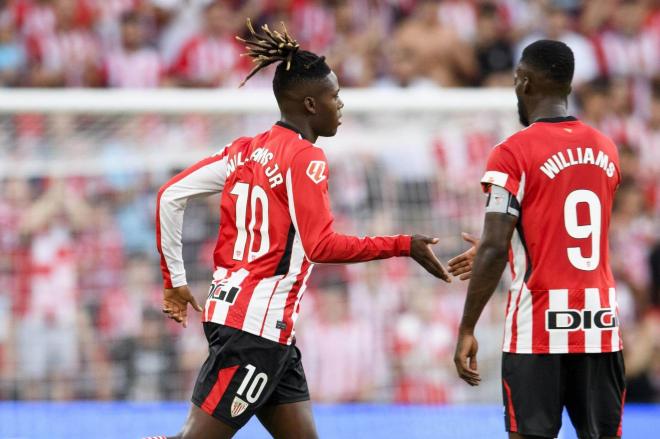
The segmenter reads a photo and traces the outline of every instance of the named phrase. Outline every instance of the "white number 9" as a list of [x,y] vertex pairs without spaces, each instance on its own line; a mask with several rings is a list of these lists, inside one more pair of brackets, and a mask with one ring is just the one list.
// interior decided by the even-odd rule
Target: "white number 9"
[[[567,252],[570,263],[578,269],[585,271],[593,271],[598,267],[600,260],[601,222],[601,204],[599,198],[594,192],[587,190],[577,190],[570,193],[565,201],[564,208],[564,213],[565,227],[568,233],[572,238],[579,239],[585,239],[591,237],[591,257],[584,258],[579,247],[571,247],[567,248]],[[580,203],[587,203],[589,210],[590,224],[579,225],[577,218],[577,205]]]

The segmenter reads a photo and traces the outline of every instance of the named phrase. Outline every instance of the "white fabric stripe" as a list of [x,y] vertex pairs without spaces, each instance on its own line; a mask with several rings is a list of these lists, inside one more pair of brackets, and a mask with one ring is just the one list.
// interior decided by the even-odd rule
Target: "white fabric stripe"
[[[612,334],[612,347],[611,349],[613,352],[618,351],[622,348],[621,341],[620,326],[617,324],[617,327],[613,329]],[[618,304],[616,299],[616,295],[615,288],[609,288],[609,301],[610,307],[615,313],[617,321],[619,323],[619,319]]]
[[520,179],[518,192],[516,196],[518,202],[522,209],[522,204],[525,192],[526,176],[527,175],[523,172]]
[[263,328],[262,336],[278,342],[282,331],[276,327],[278,321],[283,320],[287,299],[289,294],[295,283],[298,276],[301,272],[305,257],[299,234],[296,232],[292,247],[291,263],[289,272],[280,282],[273,296],[266,315],[266,319]]
[[201,196],[222,192],[226,178],[226,158],[211,163],[198,169],[165,189],[160,198],[160,208],[159,212],[161,248],[171,279],[173,288],[187,284],[182,251],[182,232],[184,211],[188,200]]
[[[568,353],[568,331],[564,330],[549,330],[549,353]],[[554,290],[549,290],[549,311],[563,311],[568,310],[568,289],[556,289]],[[546,329],[547,327],[547,313],[546,315]],[[562,324],[567,323],[562,321]]]
[[313,264],[311,264],[304,279],[301,287],[297,295],[297,298],[294,304],[293,308],[293,312],[291,317],[293,329],[288,339],[287,340],[287,344],[291,344],[295,335],[295,327],[299,314],[300,313],[296,311],[302,298],[307,286],[307,282],[313,270]]
[[505,187],[507,181],[509,177],[508,174],[502,172],[496,171],[486,171],[481,180],[481,183],[488,184],[493,184],[498,186]]
[[532,345],[533,309],[532,296],[525,283],[523,284],[520,303],[517,315],[517,343],[516,352],[521,353],[532,353]]
[[247,332],[259,334],[263,323],[271,296],[273,295],[275,286],[283,277],[281,274],[277,276],[262,279],[257,285],[254,290],[246,311],[245,318],[243,324],[242,329]]
[[516,306],[516,302],[521,291],[524,281],[524,276],[526,268],[526,254],[517,230],[514,230],[511,241],[511,246],[513,254],[513,268],[515,273],[515,277],[512,282],[510,289],[510,304],[505,323],[504,351],[510,352],[511,347],[512,333],[513,317]]
[[[211,321],[220,324],[224,324],[230,307],[231,306],[228,302],[214,299],[209,299],[207,302],[207,308],[210,301],[213,300],[217,303]],[[249,271],[243,268],[231,274],[224,286],[222,288],[229,290],[233,287],[240,287],[242,283],[247,277],[249,275]],[[238,293],[240,296],[241,292]]]
[[[585,340],[585,353],[598,353],[602,351],[601,336],[602,332],[601,328],[593,327],[584,330]],[[597,311],[601,309],[600,296],[600,292],[598,288],[585,288],[585,304],[584,309],[592,311],[591,316],[591,322],[593,326],[593,316]],[[584,325],[587,322],[583,322]]]

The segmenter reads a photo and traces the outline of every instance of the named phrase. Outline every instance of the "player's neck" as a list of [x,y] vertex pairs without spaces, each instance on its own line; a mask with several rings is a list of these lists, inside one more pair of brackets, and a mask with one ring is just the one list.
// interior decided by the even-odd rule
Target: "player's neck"
[[280,121],[287,125],[291,126],[296,131],[300,133],[302,137],[312,143],[315,143],[318,137],[314,132],[310,125],[308,121],[303,118],[293,116],[289,116],[282,114],[280,118]]
[[532,123],[540,119],[563,117],[566,117],[568,114],[566,101],[563,99],[559,99],[552,97],[554,98],[548,98],[540,101],[533,111],[530,110],[529,119]]

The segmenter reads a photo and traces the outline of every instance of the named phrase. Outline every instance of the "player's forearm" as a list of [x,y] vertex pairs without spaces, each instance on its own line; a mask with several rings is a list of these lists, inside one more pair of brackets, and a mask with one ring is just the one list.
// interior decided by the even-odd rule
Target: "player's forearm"
[[481,314],[485,306],[490,299],[498,284],[507,262],[508,250],[508,245],[504,245],[500,243],[495,243],[483,242],[480,246],[475,257],[472,276],[469,286],[459,331],[472,333]]
[[186,275],[184,267],[182,252],[182,236],[183,218],[186,205],[186,200],[168,196],[165,185],[159,193],[157,201],[156,224],[157,249],[160,255],[161,265],[161,269],[165,288],[175,288],[187,284]]
[[318,263],[339,263],[362,262],[400,256],[408,256],[410,253],[411,237],[407,235],[386,236],[376,237],[365,237],[361,238],[332,232],[327,234],[316,242],[309,250],[307,255],[310,261]]

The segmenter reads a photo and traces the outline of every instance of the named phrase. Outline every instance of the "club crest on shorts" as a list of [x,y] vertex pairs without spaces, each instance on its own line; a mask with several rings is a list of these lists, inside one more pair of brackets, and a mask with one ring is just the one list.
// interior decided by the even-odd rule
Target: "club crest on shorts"
[[315,183],[317,184],[325,179],[324,171],[325,171],[325,161],[311,161],[308,166],[306,173],[309,178]]
[[248,405],[248,403],[244,401],[240,398],[237,395],[233,400],[231,406],[230,412],[232,417],[236,417],[240,415],[247,409]]

